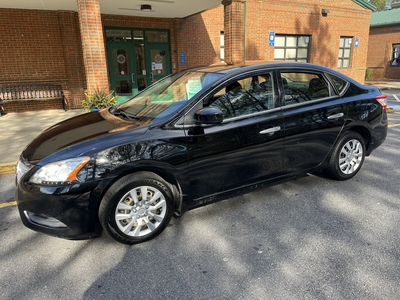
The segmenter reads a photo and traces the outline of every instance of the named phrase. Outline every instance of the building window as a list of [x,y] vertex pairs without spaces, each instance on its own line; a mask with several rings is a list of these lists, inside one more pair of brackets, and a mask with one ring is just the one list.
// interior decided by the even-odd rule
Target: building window
[[294,61],[303,62],[308,62],[308,58],[310,42],[311,39],[310,36],[276,35],[275,39],[274,60]]
[[400,66],[400,44],[394,44],[393,47],[392,57],[392,61],[391,65],[394,66]]
[[338,68],[350,68],[351,64],[351,53],[353,38],[351,37],[341,37],[340,40],[339,51],[338,64]]
[[220,31],[220,58],[221,62],[224,62],[224,31]]

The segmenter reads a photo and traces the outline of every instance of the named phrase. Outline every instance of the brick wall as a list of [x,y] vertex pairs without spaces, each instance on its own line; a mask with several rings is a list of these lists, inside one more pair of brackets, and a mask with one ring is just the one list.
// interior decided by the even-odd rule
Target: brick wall
[[[271,30],[276,34],[295,35],[311,35],[311,47],[309,55],[309,62],[323,65],[337,69],[340,36],[352,36],[360,41],[358,48],[352,48],[352,59],[351,68],[337,70],[361,82],[364,82],[366,66],[366,57],[368,49],[369,27],[371,11],[363,8],[350,0],[339,0],[334,2],[294,0],[269,1],[247,0],[246,4],[232,0],[232,9],[224,14],[236,12],[234,18],[226,30],[233,30],[234,39],[232,42],[233,60],[237,61],[243,51],[244,36],[242,27],[244,16],[244,9],[246,17],[246,61],[257,60],[274,60],[274,47],[269,46],[268,36]],[[325,17],[321,15],[321,8],[328,8],[331,12]]]
[[[274,60],[274,47],[269,46],[268,33],[273,30],[275,34],[296,35],[311,35],[311,42],[309,56],[309,62],[323,65],[337,70],[361,82],[365,81],[366,59],[368,50],[370,17],[372,12],[363,8],[350,0],[327,1],[323,0],[308,1],[304,0],[291,0],[271,1],[247,0],[246,4],[241,0],[223,1],[228,4],[225,8],[222,6],[190,17],[180,21],[177,48],[179,53],[186,53],[187,65],[180,68],[219,63],[220,52],[219,47],[220,43],[219,39],[220,31],[225,31],[225,60],[227,64],[254,61],[269,61]],[[337,69],[338,60],[339,44],[341,36],[350,36],[359,39],[359,47],[352,47],[351,68]],[[325,7],[331,11],[326,17],[322,16],[321,11]]]
[[[223,6],[180,20],[178,24],[177,40],[176,51],[176,57],[179,69],[186,69],[191,67],[202,66],[213,64],[220,63],[220,32],[224,30],[224,23]],[[179,56],[180,54],[184,54],[186,58],[186,64],[181,66]]]
[[[85,84],[85,75],[82,56],[82,49],[80,39],[77,12],[7,9],[0,9],[0,55],[0,85],[24,83],[49,83],[62,84],[69,108],[80,107],[80,101],[83,97],[83,91]],[[61,101],[53,102],[41,102],[23,103],[7,106],[7,111],[22,111],[44,109],[62,109]]]
[[400,67],[396,66],[391,66],[392,60],[392,44],[400,44],[400,25],[394,25],[390,26],[374,27],[370,29],[370,40],[368,50],[367,63],[367,67],[371,69],[372,73],[372,77],[371,80],[400,80]]
[[[172,72],[191,67],[220,63],[220,31],[225,31],[225,55],[227,63],[237,63],[254,60],[274,60],[274,47],[268,46],[268,35],[270,31],[280,34],[311,35],[310,62],[336,68],[340,36],[353,36],[359,38],[360,46],[352,49],[352,68],[338,70],[362,82],[364,82],[369,34],[369,26],[371,11],[363,8],[350,0],[339,0],[335,1],[317,0],[312,1],[300,0],[263,1],[257,0],[247,0],[246,5],[242,2],[234,0],[231,6],[222,6],[182,19],[149,18],[106,15],[101,16],[102,25],[106,27],[151,28],[170,29],[171,57]],[[84,92],[87,88],[78,13],[67,11],[53,11],[0,9],[0,86],[13,83],[44,82],[62,84],[70,108],[79,107]],[[321,16],[321,8],[328,8],[330,12],[327,17]],[[186,64],[180,65],[179,54],[185,54]],[[246,39],[243,35],[246,18]],[[50,103],[41,106],[46,109]]]

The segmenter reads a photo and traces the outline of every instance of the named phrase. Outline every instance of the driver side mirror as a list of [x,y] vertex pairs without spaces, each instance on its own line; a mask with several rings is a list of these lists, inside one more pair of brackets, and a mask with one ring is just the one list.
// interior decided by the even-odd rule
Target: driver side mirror
[[196,121],[196,123],[200,124],[213,125],[222,123],[223,119],[223,112],[218,109],[211,107],[207,107],[199,110],[195,113],[194,117]]

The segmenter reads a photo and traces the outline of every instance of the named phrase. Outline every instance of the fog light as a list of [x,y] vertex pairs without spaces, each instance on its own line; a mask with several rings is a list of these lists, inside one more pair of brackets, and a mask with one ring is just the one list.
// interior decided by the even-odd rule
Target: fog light
[[47,227],[54,228],[68,228],[65,224],[55,218],[50,217],[46,216],[47,215],[33,213],[28,211],[24,211],[25,214],[31,223],[35,223],[35,224]]

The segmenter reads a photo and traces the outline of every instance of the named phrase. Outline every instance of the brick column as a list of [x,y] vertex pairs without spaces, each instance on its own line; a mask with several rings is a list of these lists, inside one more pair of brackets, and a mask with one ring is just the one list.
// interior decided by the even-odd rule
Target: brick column
[[225,44],[224,48],[225,52],[225,62],[228,64],[240,64],[245,61],[244,54],[245,50],[244,25],[244,4],[242,0],[224,0],[221,2],[224,6],[224,28]]
[[96,88],[109,90],[109,83],[108,79],[106,58],[101,17],[99,0],[77,0],[80,29],[82,41],[83,56],[86,74],[86,86],[88,93],[92,92]]

